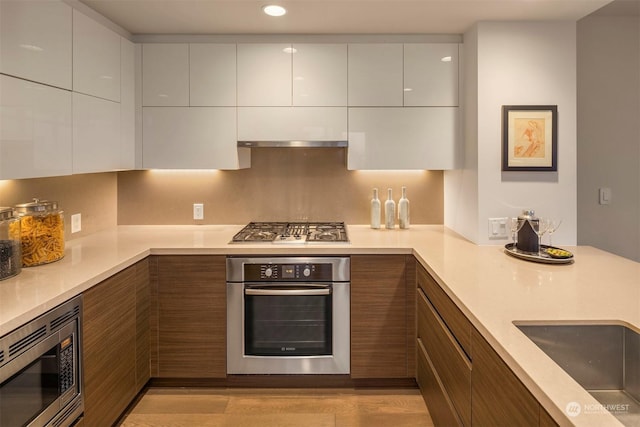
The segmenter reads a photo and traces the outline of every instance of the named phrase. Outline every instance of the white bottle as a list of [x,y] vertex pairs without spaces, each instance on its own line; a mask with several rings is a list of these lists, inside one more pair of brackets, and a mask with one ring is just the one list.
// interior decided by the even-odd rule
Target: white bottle
[[378,189],[374,187],[373,192],[373,197],[371,201],[371,229],[381,229],[381,205],[380,201],[378,197]]
[[398,203],[398,217],[399,227],[402,229],[408,229],[410,224],[409,207],[409,201],[406,196],[406,188],[404,185],[402,188],[402,196]]
[[393,229],[395,225],[395,203],[392,197],[392,190],[390,187],[388,190],[388,198],[385,204],[385,229]]

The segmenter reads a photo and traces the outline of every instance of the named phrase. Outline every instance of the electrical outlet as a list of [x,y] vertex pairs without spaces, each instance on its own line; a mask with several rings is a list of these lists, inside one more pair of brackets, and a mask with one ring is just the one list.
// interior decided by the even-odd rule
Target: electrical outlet
[[81,214],[79,213],[77,214],[73,214],[71,217],[71,233],[76,233],[81,231]]
[[488,235],[489,239],[504,239],[508,238],[508,227],[507,223],[508,219],[506,216],[501,218],[489,218],[488,223]]
[[194,203],[193,206],[193,219],[196,220],[203,220],[204,218],[204,205],[201,203]]

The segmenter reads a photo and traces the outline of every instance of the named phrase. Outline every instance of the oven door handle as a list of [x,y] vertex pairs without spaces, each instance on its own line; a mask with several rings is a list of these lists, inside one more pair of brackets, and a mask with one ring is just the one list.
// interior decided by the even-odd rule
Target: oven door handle
[[330,295],[332,291],[328,288],[310,289],[261,289],[249,288],[245,290],[245,295],[275,296],[296,296],[319,295]]

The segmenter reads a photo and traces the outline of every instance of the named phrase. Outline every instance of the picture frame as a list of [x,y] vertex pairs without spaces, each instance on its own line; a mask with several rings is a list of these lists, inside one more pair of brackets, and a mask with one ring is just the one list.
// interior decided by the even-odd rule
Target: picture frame
[[502,105],[502,171],[557,171],[557,105]]

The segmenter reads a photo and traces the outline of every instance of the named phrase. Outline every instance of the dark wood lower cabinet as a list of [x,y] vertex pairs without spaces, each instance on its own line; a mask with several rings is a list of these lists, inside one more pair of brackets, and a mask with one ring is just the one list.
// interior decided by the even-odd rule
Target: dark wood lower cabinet
[[524,426],[539,426],[540,405],[536,400],[479,333],[475,329],[472,333],[473,369],[472,406],[473,426],[494,426],[501,425]]
[[417,339],[417,381],[433,422],[435,426],[463,426],[462,422],[457,413],[441,381],[435,372],[433,364],[429,358],[421,339]]
[[407,292],[406,255],[353,255],[351,259],[351,379],[374,378],[405,378],[409,376],[409,365],[413,365],[407,350],[409,338],[415,340],[413,330],[408,338],[408,312],[414,308],[408,306]]
[[554,421],[479,332],[474,328],[466,317],[444,291],[422,266],[418,265],[416,274],[417,312],[418,361],[417,380],[435,425],[440,426],[535,426],[551,427],[557,425]]
[[146,372],[139,360],[145,357],[144,351],[148,346],[148,325],[143,302],[140,313],[137,312],[137,297],[144,295],[147,284],[145,271],[147,264],[143,261],[120,272],[83,293],[83,358],[85,411],[83,421],[86,426],[111,426],[120,416],[148,379],[148,366]]
[[153,264],[157,271],[150,274],[158,282],[152,285],[152,302],[156,304],[152,318],[158,323],[152,324],[153,343],[156,347],[151,349],[153,362],[152,371],[157,378],[226,378],[226,258],[222,256],[208,256],[167,256],[157,257]]

